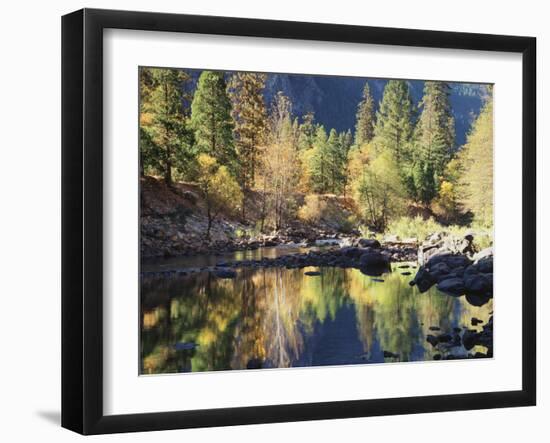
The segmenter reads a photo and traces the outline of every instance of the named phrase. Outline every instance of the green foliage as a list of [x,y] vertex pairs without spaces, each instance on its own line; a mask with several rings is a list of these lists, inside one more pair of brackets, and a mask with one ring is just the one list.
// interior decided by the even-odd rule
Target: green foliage
[[302,117],[302,122],[299,126],[298,141],[298,149],[301,151],[308,149],[310,149],[313,145],[317,128],[315,121],[314,114],[311,112],[309,112]]
[[141,168],[142,173],[157,173],[163,176],[167,184],[171,184],[174,167],[181,172],[185,171],[193,155],[193,139],[188,122],[189,111],[187,106],[190,96],[184,92],[185,86],[190,80],[189,75],[184,71],[172,69],[150,68],[140,68],[140,146]]
[[460,157],[455,157],[448,163],[442,176],[438,195],[433,203],[432,207],[438,218],[449,224],[457,223],[462,224],[469,221],[468,213],[464,213],[464,206],[461,201],[464,195],[464,186],[460,181],[464,171],[463,162]]
[[228,90],[232,105],[231,115],[234,122],[234,138],[236,150],[240,166],[239,182],[243,191],[248,190],[253,186],[258,162],[260,147],[265,144],[267,127],[267,115],[263,95],[263,91],[265,87],[266,75],[262,74],[238,72],[232,75],[228,85]]
[[305,161],[306,174],[309,182],[308,186],[311,191],[319,193],[327,193],[342,194],[345,189],[347,181],[347,160],[348,152],[351,146],[351,132],[349,131],[338,134],[335,129],[331,129],[328,138],[323,126],[318,126],[312,141],[312,147],[308,153],[301,156]]
[[426,219],[420,216],[413,217],[403,216],[392,220],[385,231],[393,235],[397,235],[400,239],[415,238],[419,241],[423,241],[430,235],[437,232],[445,232],[457,237],[461,237],[467,234],[473,235],[475,247],[480,250],[493,245],[493,231],[477,223],[468,226],[452,225],[443,225],[439,223],[432,217]]
[[300,171],[300,165],[297,146],[298,136],[297,122],[292,120],[292,105],[289,99],[283,93],[278,93],[274,99],[268,121],[269,132],[267,144],[262,153],[262,162],[257,184],[262,193],[261,227],[263,231],[265,219],[277,229],[286,225],[288,219],[295,216],[296,205],[293,196],[299,181]]
[[[474,124],[463,149],[456,150],[454,125],[449,98],[450,86],[445,82],[426,81],[417,121],[407,81],[388,80],[377,111],[367,82],[357,109],[355,131],[339,132],[316,123],[312,112],[297,118],[293,113],[291,100],[280,92],[276,94],[268,113],[264,102],[265,74],[202,71],[193,93],[189,74],[178,69],[141,68],[139,73],[140,91],[140,115],[139,138],[141,174],[162,176],[168,185],[175,181],[196,181],[205,199],[210,226],[221,212],[232,212],[239,208],[243,222],[256,223],[262,232],[266,226],[280,228],[299,218],[312,223],[318,221],[324,211],[319,194],[345,195],[351,190],[356,221],[329,214],[333,222],[350,230],[362,224],[369,231],[382,232],[392,228],[415,237],[434,227],[431,222],[405,219],[411,205],[421,203],[423,212],[432,213],[445,225],[474,223],[490,230],[492,223],[493,149],[492,104],[491,89],[484,108]],[[298,192],[305,194],[305,204],[298,210],[296,202],[302,199]]]
[[455,147],[455,134],[454,121],[449,100],[450,88],[448,84],[443,82],[425,81],[424,96],[420,104],[422,111],[415,132],[415,138],[412,173],[413,180],[408,182],[410,196],[425,204],[429,204],[439,191],[440,180],[444,173],[447,163],[451,160]]
[[230,212],[238,210],[242,201],[242,193],[238,184],[228,170],[226,166],[218,164],[215,158],[201,152],[197,159],[198,185],[206,205],[208,220],[208,224],[206,236],[209,240],[212,223],[223,210]]
[[341,138],[338,134],[335,129],[331,129],[326,145],[326,152],[328,172],[328,191],[337,194],[342,193],[345,182],[345,163],[347,159],[347,151],[341,142]]
[[356,178],[352,185],[355,199],[358,203],[362,215],[369,226],[373,229],[379,231],[384,231],[391,220],[400,214],[406,209],[405,200],[406,194],[399,175],[395,159],[390,151],[385,151],[370,163],[368,167],[364,168],[363,173]]
[[377,120],[374,130],[376,146],[380,152],[387,151],[391,152],[400,170],[410,162],[410,142],[413,134],[414,122],[413,108],[408,85],[405,81],[399,80],[390,80],[385,87],[383,96],[377,116]]
[[436,222],[432,217],[425,219],[423,217],[419,216],[414,217],[402,216],[390,222],[387,228],[387,232],[398,236],[400,239],[415,238],[421,241],[425,240],[432,233],[444,231],[445,229],[442,225]]
[[493,104],[492,97],[489,97],[483,109],[475,122],[465,145],[459,155],[463,163],[464,171],[459,181],[465,190],[462,200],[465,208],[473,213],[475,221],[485,226],[492,226],[493,214]]
[[194,131],[197,151],[215,158],[220,164],[226,166],[233,176],[237,176],[238,168],[238,162],[233,140],[233,132],[234,124],[231,115],[231,104],[226,89],[226,84],[223,72],[203,71],[200,76],[191,106],[191,126]]
[[307,166],[309,170],[310,187],[313,192],[324,193],[328,191],[330,184],[330,167],[327,154],[328,150],[328,143],[327,135],[323,126],[318,126],[316,130],[311,154],[310,153],[309,163]]
[[437,186],[434,168],[432,163],[418,159],[412,167],[412,174],[407,183],[409,186],[409,192],[411,192],[411,184],[412,186],[412,191],[415,199],[427,205],[437,194]]
[[375,116],[375,105],[368,82],[366,82],[363,91],[362,99],[358,106],[356,117],[355,136],[355,145],[360,146],[371,141],[374,136]]

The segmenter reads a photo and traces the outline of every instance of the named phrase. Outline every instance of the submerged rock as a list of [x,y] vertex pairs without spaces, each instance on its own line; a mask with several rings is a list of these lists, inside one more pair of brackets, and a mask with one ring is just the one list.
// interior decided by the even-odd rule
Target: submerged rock
[[180,342],[173,345],[173,348],[178,351],[188,350],[192,350],[198,348],[196,347],[200,346],[199,344],[191,342]]
[[481,320],[475,317],[472,317],[471,320],[471,324],[472,326],[476,326],[484,322],[482,321],[484,320]]
[[261,359],[257,358],[252,358],[254,359],[250,359],[247,364],[246,369],[262,369],[263,367],[263,362]]
[[427,335],[426,340],[429,343],[434,347],[436,347],[439,342],[439,341],[436,336],[429,334],[431,335]]
[[463,345],[466,350],[470,350],[475,346],[478,341],[480,337],[480,333],[476,332],[478,331],[468,329],[468,330],[464,331],[462,338],[462,343]]
[[308,271],[304,272],[304,275],[309,276],[320,276],[321,274],[321,272],[317,271]]
[[215,276],[222,279],[231,279],[236,278],[237,274],[235,270],[229,269],[222,269],[214,271]]
[[394,353],[389,351],[384,350],[383,353],[384,358],[399,358],[399,354]]

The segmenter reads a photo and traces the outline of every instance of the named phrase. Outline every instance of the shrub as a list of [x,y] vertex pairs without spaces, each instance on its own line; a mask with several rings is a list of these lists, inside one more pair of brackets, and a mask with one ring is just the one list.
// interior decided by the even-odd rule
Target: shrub
[[493,233],[492,229],[481,225],[461,226],[455,225],[445,226],[435,221],[432,217],[425,219],[420,216],[415,217],[402,217],[395,220],[390,223],[386,232],[389,234],[397,235],[400,239],[415,238],[420,242],[424,240],[431,234],[438,232],[446,232],[454,236],[459,237],[465,236],[468,232],[474,236],[474,244],[479,250],[493,245]]
[[320,221],[323,215],[327,208],[327,204],[319,195],[315,194],[310,194],[305,196],[305,201],[304,205],[299,208],[298,213],[298,217],[302,220],[309,223],[315,223]]
[[390,222],[386,231],[387,233],[396,235],[401,239],[412,238],[416,238],[420,241],[425,240],[431,233],[447,230],[442,225],[438,223],[431,217],[427,219],[423,219],[420,215],[415,217],[400,217]]

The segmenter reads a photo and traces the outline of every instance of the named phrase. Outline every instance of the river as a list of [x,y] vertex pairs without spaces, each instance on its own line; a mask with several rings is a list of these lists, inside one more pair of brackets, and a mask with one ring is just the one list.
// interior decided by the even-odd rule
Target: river
[[[415,272],[414,264],[394,263],[391,271],[378,278],[365,275],[358,269],[329,267],[296,269],[276,268],[237,269],[237,277],[233,279],[219,279],[210,272],[198,271],[189,275],[145,280],[141,282],[140,343],[140,374],[147,374],[273,368],[422,361],[448,357],[465,358],[468,354],[488,352],[482,345],[468,351],[455,343],[440,343],[436,348],[426,341],[427,335],[447,333],[454,336],[465,328],[480,330],[492,315],[493,301],[489,300],[484,306],[473,306],[463,297],[453,297],[440,292],[435,287],[422,294],[408,284]],[[251,259],[303,252],[303,248],[276,247],[234,253],[156,260],[142,263],[142,271],[161,271],[165,269],[212,266],[221,261]],[[321,271],[319,276],[306,276],[305,271]],[[471,326],[472,317],[481,320],[480,324]]]

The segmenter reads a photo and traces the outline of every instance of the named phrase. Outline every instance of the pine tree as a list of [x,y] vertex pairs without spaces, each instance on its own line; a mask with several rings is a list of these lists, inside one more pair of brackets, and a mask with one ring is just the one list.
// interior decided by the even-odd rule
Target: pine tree
[[450,87],[448,83],[442,82],[426,81],[424,88],[424,95],[420,105],[422,111],[417,126],[415,135],[417,150],[417,158],[414,160],[426,164],[425,168],[433,170],[436,186],[439,178],[443,173],[446,165],[452,157],[455,147],[455,135],[454,120],[449,99],[450,91]]
[[326,149],[328,176],[328,190],[333,193],[337,194],[343,190],[345,177],[345,162],[347,157],[347,153],[341,141],[342,141],[340,136],[335,129],[331,129],[326,145]]
[[228,85],[228,91],[232,106],[231,114],[234,121],[234,135],[236,151],[239,161],[239,183],[245,199],[242,208],[242,215],[244,220],[246,208],[246,191],[250,190],[254,184],[260,147],[265,144],[267,127],[267,115],[263,95],[266,78],[265,74],[239,72],[232,75]]
[[302,122],[299,127],[298,146],[299,150],[303,151],[303,150],[311,148],[313,145],[316,129],[314,114],[311,112],[309,112],[302,117]]
[[359,104],[356,116],[355,137],[355,144],[359,146],[363,144],[371,141],[374,136],[375,116],[375,105],[374,100],[371,94],[368,82],[366,82],[364,87],[362,100]]
[[328,151],[327,135],[323,126],[321,124],[316,131],[309,163],[310,188],[315,192],[320,193],[325,193],[328,191],[330,183],[330,171]]
[[199,78],[196,91],[191,106],[191,125],[194,131],[196,146],[198,153],[204,153],[216,159],[221,166],[226,166],[233,176],[238,176],[238,162],[233,140],[233,121],[231,117],[231,104],[226,89],[226,84],[223,72],[203,71]]
[[385,87],[383,97],[377,115],[377,119],[374,130],[377,145],[381,151],[388,150],[391,152],[398,166],[401,170],[405,170],[405,166],[410,160],[410,143],[413,133],[413,124],[414,118],[411,98],[408,85],[405,81],[399,80],[390,80]]
[[192,155],[192,135],[188,124],[189,110],[186,104],[190,98],[185,87],[190,81],[190,77],[185,71],[174,69],[148,68],[140,68],[140,143],[141,167],[143,174],[147,170],[157,171],[163,175],[165,181],[168,185],[172,184],[173,169],[184,170]]

